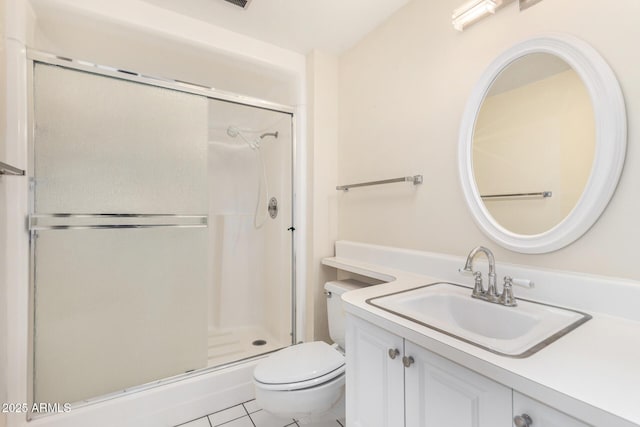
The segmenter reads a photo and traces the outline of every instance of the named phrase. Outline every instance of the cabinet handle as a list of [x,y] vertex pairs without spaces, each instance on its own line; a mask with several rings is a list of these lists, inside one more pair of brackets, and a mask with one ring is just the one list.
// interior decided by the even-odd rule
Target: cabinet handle
[[402,359],[402,360],[404,367],[408,368],[409,367],[415,362],[414,358],[412,356],[406,357],[408,356],[404,356]]
[[530,427],[533,425],[533,421],[529,415],[525,413],[526,414],[519,415],[514,417],[514,423],[516,427]]
[[390,358],[391,359],[395,359],[400,353],[401,352],[397,349],[390,349],[388,350],[388,354]]

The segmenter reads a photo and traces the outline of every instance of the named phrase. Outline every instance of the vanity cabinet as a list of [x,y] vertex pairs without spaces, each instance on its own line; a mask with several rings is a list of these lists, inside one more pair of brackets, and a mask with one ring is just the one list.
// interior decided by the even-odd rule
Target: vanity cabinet
[[347,323],[347,377],[346,382],[347,422],[350,427],[439,427],[443,426],[460,427],[508,427],[512,425],[512,390],[503,386],[414,344],[358,318],[349,315]]
[[404,340],[400,337],[352,316],[347,315],[346,342],[346,402],[347,424],[351,427],[397,427],[403,425],[404,415],[404,368],[402,363],[403,347]]
[[[532,420],[531,427],[585,427],[589,426],[569,416],[431,352],[405,339],[352,315],[347,315],[346,348],[346,414],[348,427],[495,427],[526,426],[526,416]],[[521,417],[519,424],[514,421],[514,417]]]

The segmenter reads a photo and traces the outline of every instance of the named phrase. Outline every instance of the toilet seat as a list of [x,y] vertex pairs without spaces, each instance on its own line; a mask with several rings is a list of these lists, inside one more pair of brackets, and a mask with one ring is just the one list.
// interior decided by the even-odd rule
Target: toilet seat
[[260,382],[254,379],[260,388],[265,390],[280,391],[292,391],[310,388],[327,383],[335,379],[338,380],[344,376],[344,365],[343,367],[324,376],[314,379],[296,383],[269,384]]
[[316,386],[330,381],[344,375],[345,367],[345,358],[338,350],[324,342],[319,341],[296,345],[276,352],[257,365],[253,375],[256,385],[265,390],[298,390]]

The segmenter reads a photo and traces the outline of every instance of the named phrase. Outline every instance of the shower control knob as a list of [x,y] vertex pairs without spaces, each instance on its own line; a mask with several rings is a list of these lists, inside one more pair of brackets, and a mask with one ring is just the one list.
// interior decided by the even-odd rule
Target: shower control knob
[[400,351],[399,350],[394,348],[395,349],[390,349],[388,350],[388,354],[390,358],[391,359],[395,359],[400,353]]
[[527,414],[523,414],[514,417],[514,425],[517,427],[530,427],[533,425],[533,421],[529,415]]

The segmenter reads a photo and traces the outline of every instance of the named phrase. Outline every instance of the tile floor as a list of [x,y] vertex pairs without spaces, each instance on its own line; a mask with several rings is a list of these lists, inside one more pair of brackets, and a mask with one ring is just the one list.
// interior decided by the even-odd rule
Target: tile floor
[[[297,420],[278,417],[264,411],[256,404],[255,399],[235,406],[183,424],[176,427],[216,427],[220,426],[225,427],[293,427],[301,425],[295,421]],[[309,427],[344,427],[346,424],[344,420],[338,420],[336,421],[306,425]]]

